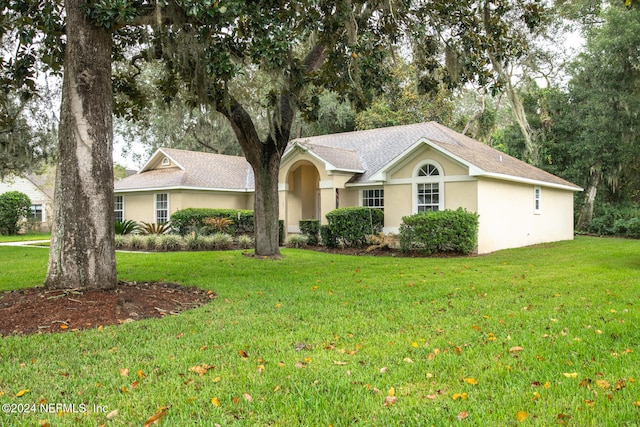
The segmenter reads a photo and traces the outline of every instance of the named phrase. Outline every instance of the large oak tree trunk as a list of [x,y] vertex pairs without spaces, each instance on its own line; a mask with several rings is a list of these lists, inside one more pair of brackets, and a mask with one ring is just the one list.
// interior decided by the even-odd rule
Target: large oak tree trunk
[[[278,144],[270,134],[265,141],[261,141],[250,116],[243,106],[234,99],[230,98],[227,104],[217,106],[218,111],[227,117],[238,139],[247,160],[253,168],[255,185],[254,206],[255,255],[259,256],[276,257],[280,256],[279,245],[279,207],[278,178],[282,153],[288,139],[282,134],[278,134]],[[287,116],[288,129],[290,129],[289,117]]]
[[116,285],[116,272],[113,215],[112,115],[111,58],[112,45],[110,32],[88,21],[82,10],[85,0],[65,0],[67,38],[59,136],[58,163],[55,190],[55,221],[53,227],[46,288],[110,288]]

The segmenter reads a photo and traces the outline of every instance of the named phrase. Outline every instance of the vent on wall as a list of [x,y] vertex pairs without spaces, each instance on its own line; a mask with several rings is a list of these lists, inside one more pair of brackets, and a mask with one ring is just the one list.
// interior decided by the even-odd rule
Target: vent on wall
[[162,166],[170,166],[170,161],[168,157],[164,157],[162,160]]

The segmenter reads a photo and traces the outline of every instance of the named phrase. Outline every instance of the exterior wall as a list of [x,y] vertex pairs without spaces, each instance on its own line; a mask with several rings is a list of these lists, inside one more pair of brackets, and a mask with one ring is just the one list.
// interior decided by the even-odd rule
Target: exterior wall
[[384,186],[385,208],[385,232],[398,233],[403,216],[411,215],[417,212],[415,200],[415,179],[414,175],[417,168],[427,161],[435,163],[442,169],[441,184],[441,190],[444,198],[443,209],[455,209],[462,207],[474,213],[477,209],[477,185],[475,179],[468,177],[468,168],[425,145],[408,157],[395,168],[387,173],[387,181]]
[[478,184],[478,204],[479,222],[478,253],[486,253],[503,249],[519,247],[548,242],[573,239],[573,192],[545,187],[541,187],[541,209],[539,214],[534,213],[534,186],[530,185],[489,179],[479,179]]
[[35,185],[28,179],[20,177],[13,177],[0,182],[0,194],[12,191],[18,191],[25,194],[30,198],[32,205],[42,205],[42,222],[39,227],[39,231],[47,232],[51,229],[53,217],[53,201]]
[[170,190],[166,191],[144,192],[128,192],[116,193],[116,195],[122,195],[124,202],[124,219],[151,223],[155,222],[155,194],[160,193],[169,193],[169,209],[170,215],[177,210],[188,208],[219,208],[242,209],[253,209],[253,203],[254,197],[253,193],[235,193],[189,190]]

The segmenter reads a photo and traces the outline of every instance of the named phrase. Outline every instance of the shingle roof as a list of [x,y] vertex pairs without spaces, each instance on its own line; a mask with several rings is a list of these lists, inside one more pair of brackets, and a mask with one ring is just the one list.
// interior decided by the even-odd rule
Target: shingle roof
[[454,158],[473,169],[473,174],[479,176],[493,176],[505,179],[528,180],[580,190],[580,187],[499,151],[480,142],[452,130],[435,122],[415,124],[303,138],[292,140],[287,150],[291,150],[295,146],[302,146],[312,153],[339,168],[353,169],[354,160],[345,156],[344,152],[357,153],[363,173],[354,177],[350,183],[372,183],[372,178],[391,165],[405,157],[406,153],[420,141],[424,141],[436,149]]
[[[579,191],[580,187],[434,122],[407,125],[295,139],[291,141],[283,156],[290,156],[297,147],[324,161],[327,169],[356,173],[349,183],[358,184],[378,183],[383,173],[405,158],[420,144],[426,144],[448,156],[469,167],[470,175],[491,177],[508,180],[532,182]],[[235,191],[250,191],[254,189],[254,178],[252,168],[244,157],[222,155],[165,148],[157,151],[139,173],[115,182],[115,191],[126,191],[174,188],[196,188]],[[170,158],[178,167],[154,169],[163,156]]]
[[[146,190],[160,188],[191,188],[214,189],[234,191],[245,191],[254,189],[254,181],[252,168],[244,157],[224,155],[166,148],[162,148],[155,153],[145,167],[138,173],[115,182],[115,191]],[[148,168],[157,158],[163,156],[170,158],[178,167],[156,169]]]

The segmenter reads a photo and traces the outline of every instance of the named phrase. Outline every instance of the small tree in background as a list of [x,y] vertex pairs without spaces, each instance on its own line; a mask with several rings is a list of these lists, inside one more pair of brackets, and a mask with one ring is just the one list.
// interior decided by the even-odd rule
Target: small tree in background
[[0,234],[11,235],[17,234],[21,227],[20,223],[30,215],[31,200],[27,195],[18,191],[12,191],[0,195]]

